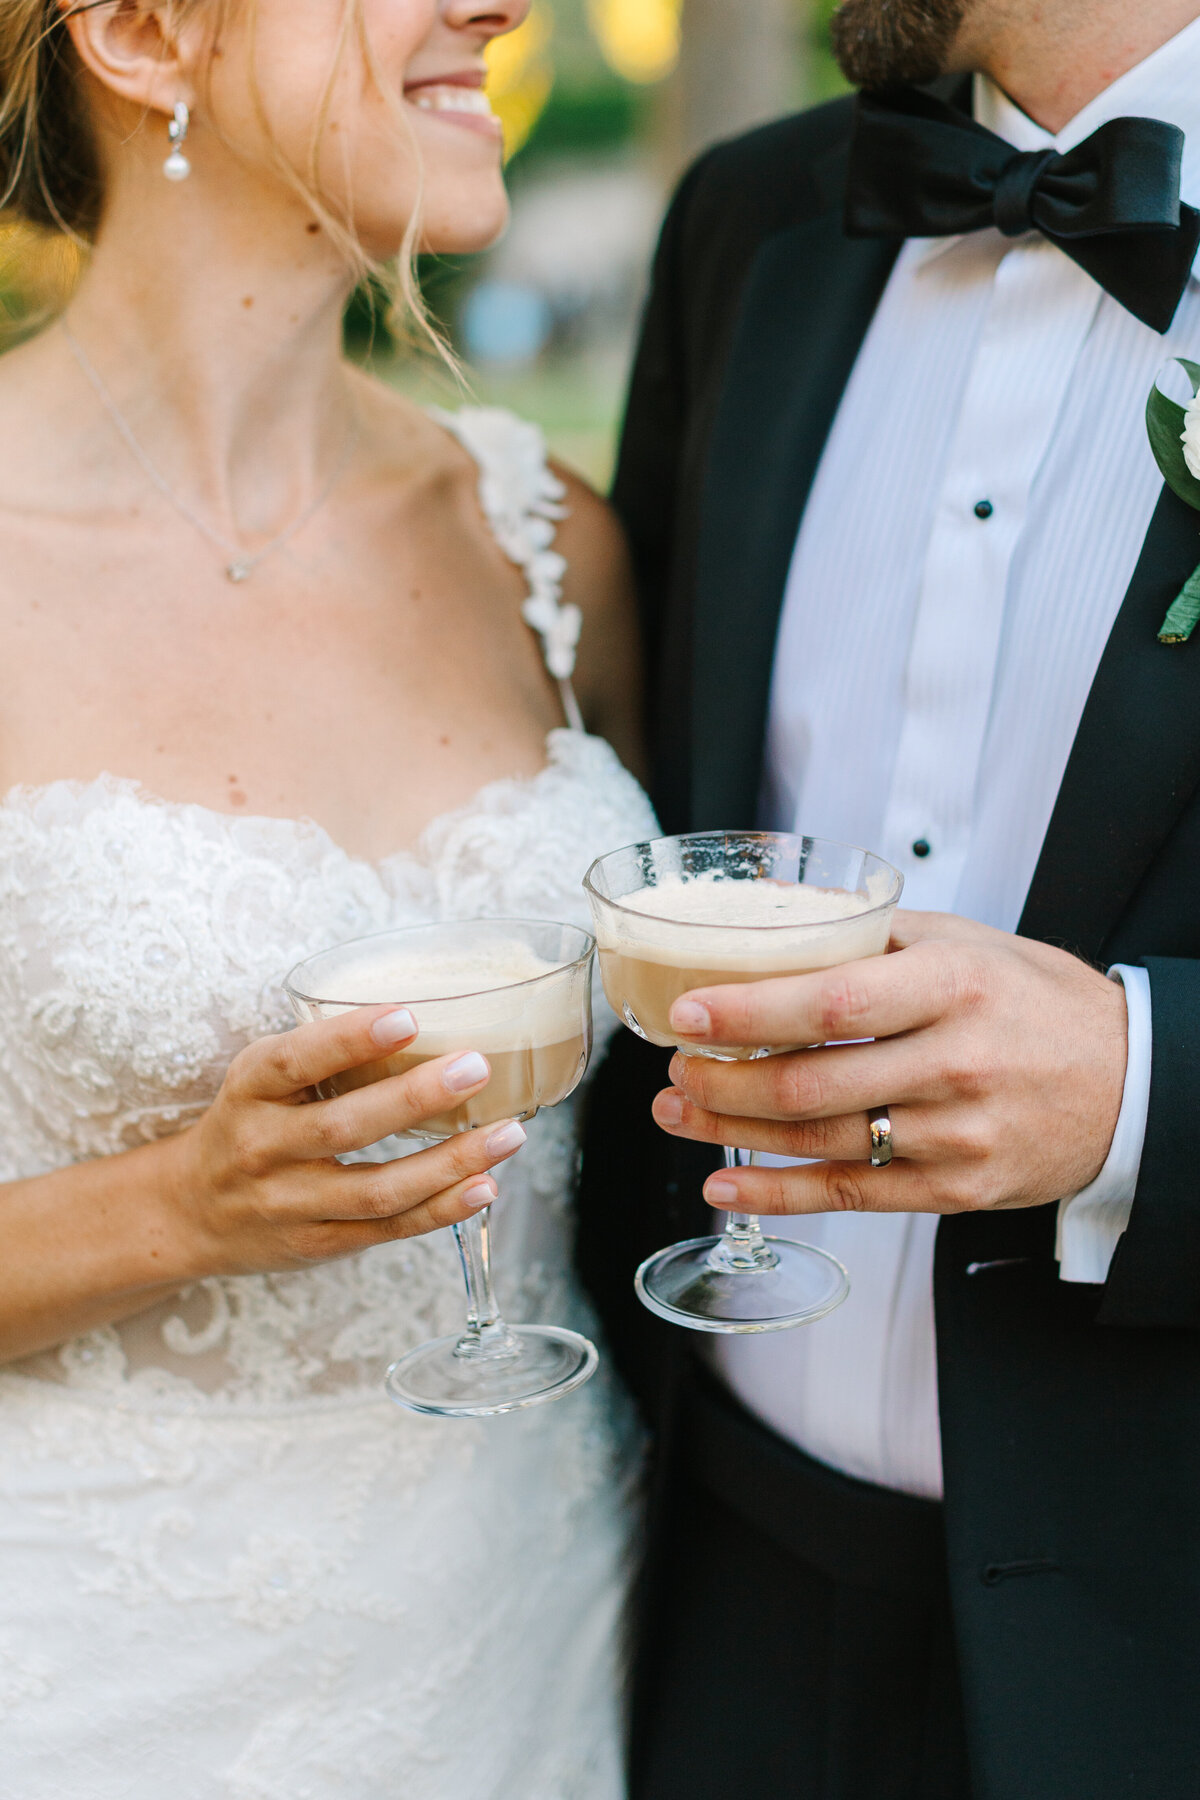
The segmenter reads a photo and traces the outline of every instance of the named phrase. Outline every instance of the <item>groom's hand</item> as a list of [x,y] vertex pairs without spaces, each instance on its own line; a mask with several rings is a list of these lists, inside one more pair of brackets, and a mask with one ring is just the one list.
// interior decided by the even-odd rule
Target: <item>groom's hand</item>
[[[1121,1105],[1126,1059],[1126,1010],[1122,987],[1066,952],[947,915],[897,913],[890,954],[801,976],[696,990],[676,1003],[671,1018],[680,1038],[693,1043],[822,1046],[735,1064],[677,1054],[669,1070],[675,1086],[656,1096],[653,1116],[666,1131],[701,1141],[820,1161],[797,1168],[750,1168],[711,1176],[704,1195],[716,1207],[762,1214],[855,1210],[952,1212],[1044,1204],[1075,1194],[1097,1177],[1107,1157]],[[895,1160],[886,1168],[871,1168],[868,1115],[883,1110],[890,1116]]]

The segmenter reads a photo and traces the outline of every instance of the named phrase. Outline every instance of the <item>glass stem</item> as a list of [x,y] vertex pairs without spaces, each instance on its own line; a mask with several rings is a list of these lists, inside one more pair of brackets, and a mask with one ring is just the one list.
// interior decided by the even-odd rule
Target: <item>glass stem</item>
[[467,1331],[455,1347],[455,1356],[479,1360],[509,1359],[520,1353],[520,1345],[503,1320],[495,1298],[491,1273],[489,1219],[491,1208],[487,1207],[472,1217],[452,1227],[467,1290],[468,1312]]
[[[708,1259],[710,1268],[730,1273],[764,1272],[777,1266],[778,1258],[764,1240],[759,1220],[756,1216],[732,1212],[728,1217],[722,1236]],[[742,1166],[741,1153],[736,1148],[724,1147],[725,1168],[733,1170]],[[749,1152],[746,1165],[754,1167],[755,1153]]]

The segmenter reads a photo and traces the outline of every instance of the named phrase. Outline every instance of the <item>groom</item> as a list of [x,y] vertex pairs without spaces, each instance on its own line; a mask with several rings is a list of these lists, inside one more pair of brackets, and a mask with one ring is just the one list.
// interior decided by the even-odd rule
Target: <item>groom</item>
[[[843,0],[834,39],[847,76],[868,91],[714,149],[688,174],[666,223],[631,396],[615,497],[634,546],[651,664],[656,798],[664,829],[790,828],[868,845],[904,870],[907,902],[892,955],[850,970],[699,994],[674,1021],[694,1041],[838,1045],[743,1065],[666,1058],[622,1033],[593,1096],[579,1251],[618,1357],[657,1427],[650,1546],[640,1601],[633,1800],[1188,1800],[1200,1790],[1200,933],[1200,642],[1160,642],[1164,615],[1200,560],[1200,515],[1162,483],[1142,424],[1147,393],[1169,357],[1200,357],[1200,2],[1163,0]],[[632,1298],[633,1263],[671,1240],[712,1229],[710,1206],[775,1214],[771,1228],[822,1243],[850,1267],[851,1299],[821,1324],[772,1336],[706,1339],[655,1321]],[[713,1174],[721,1142],[767,1152],[767,1168]]]

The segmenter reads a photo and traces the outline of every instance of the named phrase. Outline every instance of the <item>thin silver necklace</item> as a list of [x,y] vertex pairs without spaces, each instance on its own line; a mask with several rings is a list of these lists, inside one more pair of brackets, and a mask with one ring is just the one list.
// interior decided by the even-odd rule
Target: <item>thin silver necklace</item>
[[359,420],[353,417],[342,453],[327,480],[312,502],[281,532],[255,552],[248,552],[217,531],[187,505],[164,478],[145,451],[64,317],[60,324],[69,347],[82,372],[95,392],[122,440],[146,476],[177,512],[228,559],[224,564],[224,573],[231,583],[245,582],[263,560],[286,545],[314,516],[325,503],[345,471],[358,444]]

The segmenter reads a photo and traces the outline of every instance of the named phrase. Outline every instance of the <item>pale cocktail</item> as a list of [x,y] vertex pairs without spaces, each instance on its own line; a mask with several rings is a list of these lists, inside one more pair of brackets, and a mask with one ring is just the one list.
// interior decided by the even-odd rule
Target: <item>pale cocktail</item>
[[[407,1135],[431,1142],[509,1118],[524,1120],[570,1096],[587,1066],[590,1013],[582,1004],[583,973],[539,954],[528,942],[499,935],[488,921],[489,942],[479,943],[477,927],[438,927],[437,949],[423,928],[356,941],[306,965],[305,979],[335,986],[342,1000],[322,1002],[322,1016],[369,1002],[365,995],[404,996],[404,1005],[418,1009],[419,1037],[412,1046],[338,1075],[324,1085],[330,1095],[344,1093],[388,1077],[403,1074],[422,1063],[468,1047],[487,1056],[492,1075],[486,1088],[446,1113],[423,1121]],[[459,944],[445,942],[448,929]]]
[[[593,913],[605,992],[617,1015],[638,1035],[658,1045],[720,1060],[752,1059],[810,1046],[702,1045],[681,1039],[669,1022],[673,1001],[694,989],[803,974],[886,952],[903,878],[888,863],[858,848],[790,834],[717,832],[648,841],[600,857],[584,879]],[[784,1329],[819,1318],[841,1303],[849,1289],[845,1269],[824,1251],[786,1239],[764,1238],[757,1218],[733,1213],[722,1234],[679,1243],[649,1259],[636,1273],[637,1293],[652,1311],[695,1329],[729,1334]],[[731,1146],[724,1151],[727,1167],[738,1167],[740,1153]]]
[[[721,879],[707,873],[692,878],[670,872],[653,885],[627,895],[603,919],[599,956],[606,993],[644,1038],[665,1048],[678,1045],[668,1014],[676,999],[695,989],[793,975],[884,952],[887,946],[891,908],[884,904],[890,877],[874,876],[875,893],[827,888],[766,877],[756,880]],[[754,1047],[722,1047],[720,1054],[744,1059],[758,1053]]]
[[[337,1075],[321,1087],[326,1098],[399,1075],[437,1057],[474,1050],[486,1056],[492,1072],[486,1087],[462,1103],[397,1135],[428,1143],[511,1118],[525,1120],[568,1097],[585,1072],[591,1048],[591,974],[595,945],[589,934],[572,926],[526,920],[473,920],[390,932],[336,946],[296,966],[285,987],[297,1018],[304,1023],[381,1002],[409,1008],[417,1022],[418,1036],[400,1051]],[[487,1207],[453,1229],[468,1291],[467,1332],[422,1345],[390,1366],[385,1384],[393,1400],[413,1411],[455,1416],[490,1416],[559,1398],[587,1380],[598,1365],[595,1347],[578,1333],[553,1325],[508,1325],[500,1315],[492,1288]]]

